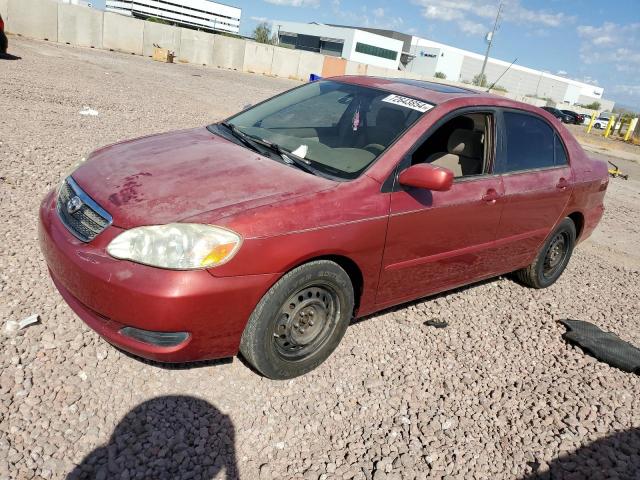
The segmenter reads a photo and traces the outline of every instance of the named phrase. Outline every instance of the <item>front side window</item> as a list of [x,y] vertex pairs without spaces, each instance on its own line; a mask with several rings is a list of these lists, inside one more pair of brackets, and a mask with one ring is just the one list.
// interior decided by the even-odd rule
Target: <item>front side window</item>
[[341,179],[355,178],[363,171],[419,118],[433,106],[421,101],[396,95],[386,91],[326,80],[311,83],[284,93],[233,117],[227,121],[244,134],[276,145],[285,151],[290,152],[310,163],[316,170]]
[[459,115],[449,120],[432,133],[412,154],[412,164],[421,163],[427,163],[452,170],[455,178],[479,176],[489,172],[490,162],[493,150],[493,116],[489,113],[468,113]]
[[553,167],[555,163],[554,158],[554,131],[546,122],[534,116],[528,114],[511,112],[503,112],[506,153],[505,161],[500,162],[498,169],[499,173],[514,172],[535,169]]

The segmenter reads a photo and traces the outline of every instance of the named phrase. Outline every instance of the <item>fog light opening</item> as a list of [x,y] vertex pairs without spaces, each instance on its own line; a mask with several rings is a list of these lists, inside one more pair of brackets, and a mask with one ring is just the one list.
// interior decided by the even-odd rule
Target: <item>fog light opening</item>
[[124,335],[147,344],[163,347],[174,347],[186,341],[189,337],[189,332],[165,332],[149,331],[131,327],[123,327],[119,332]]

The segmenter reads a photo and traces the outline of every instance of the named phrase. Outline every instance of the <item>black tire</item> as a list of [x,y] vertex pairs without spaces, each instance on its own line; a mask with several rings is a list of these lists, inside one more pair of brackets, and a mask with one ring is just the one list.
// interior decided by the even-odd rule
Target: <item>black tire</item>
[[522,283],[530,287],[539,289],[548,287],[555,283],[561,275],[566,267],[570,259],[575,246],[576,236],[576,230],[574,222],[569,218],[564,218],[556,228],[549,236],[536,256],[532,264],[525,268],[515,272],[516,278]]
[[8,40],[6,36],[3,31],[0,31],[0,55],[4,55],[7,53],[8,45]]
[[273,379],[287,379],[299,376],[312,370],[326,360],[339,344],[352,318],[354,307],[354,289],[348,274],[336,263],[326,260],[318,260],[300,266],[287,273],[263,296],[250,317],[241,339],[240,350],[243,357],[264,376]]

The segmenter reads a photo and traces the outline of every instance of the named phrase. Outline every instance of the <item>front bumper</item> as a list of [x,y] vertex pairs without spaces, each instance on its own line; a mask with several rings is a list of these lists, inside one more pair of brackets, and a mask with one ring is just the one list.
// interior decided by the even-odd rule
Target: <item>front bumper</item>
[[[269,274],[232,277],[215,277],[205,270],[189,271],[171,271],[115,259],[106,254],[106,245],[123,230],[110,226],[90,243],[83,243],[70,234],[60,221],[55,210],[54,195],[51,191],[44,200],[40,208],[39,241],[54,283],[67,303],[84,322],[111,343],[135,355],[162,362],[185,362],[234,356],[238,351],[241,336],[249,316],[262,296],[278,278],[278,274]],[[173,346],[154,345],[123,335],[120,330],[126,326],[156,332],[186,332],[190,335],[185,341]]]

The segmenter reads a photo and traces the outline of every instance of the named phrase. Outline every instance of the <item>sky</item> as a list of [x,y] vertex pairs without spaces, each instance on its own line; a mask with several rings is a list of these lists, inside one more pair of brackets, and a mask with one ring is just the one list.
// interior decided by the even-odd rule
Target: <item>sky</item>
[[[584,81],[604,87],[606,97],[640,112],[640,0],[617,0],[613,2],[598,0],[503,0],[503,13],[490,56],[510,62],[517,57],[517,64]],[[483,54],[486,48],[484,37],[491,28],[500,0],[335,0],[221,0],[221,2],[242,8],[241,31],[242,35],[251,35],[257,24],[263,21],[277,24],[277,20],[342,24],[392,29]],[[104,0],[93,0],[94,5],[100,7]]]

